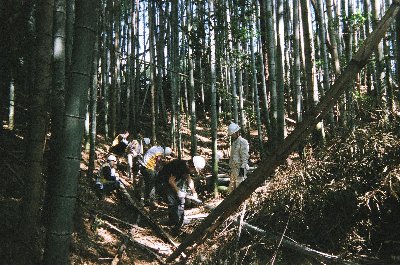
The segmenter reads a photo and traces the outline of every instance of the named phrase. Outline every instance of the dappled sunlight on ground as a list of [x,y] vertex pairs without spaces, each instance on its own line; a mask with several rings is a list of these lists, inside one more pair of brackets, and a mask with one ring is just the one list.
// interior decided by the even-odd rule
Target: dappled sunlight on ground
[[98,228],[96,231],[97,235],[101,238],[100,241],[101,241],[105,244],[113,244],[117,243],[117,239],[116,239],[115,235],[112,234],[107,230],[103,228]]

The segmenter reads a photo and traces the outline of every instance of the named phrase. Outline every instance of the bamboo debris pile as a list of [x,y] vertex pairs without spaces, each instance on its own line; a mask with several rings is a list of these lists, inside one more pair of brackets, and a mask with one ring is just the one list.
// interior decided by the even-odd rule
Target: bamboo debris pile
[[[336,264],[350,264],[368,262],[363,256],[369,256],[375,251],[381,251],[383,260],[395,255],[400,249],[398,244],[394,243],[399,236],[400,225],[393,221],[400,213],[398,202],[400,195],[400,165],[400,136],[397,129],[400,121],[396,121],[386,128],[382,128],[380,121],[376,120],[367,126],[356,129],[347,138],[340,135],[330,140],[322,150],[302,162],[295,157],[290,164],[279,167],[273,180],[269,181],[267,186],[259,188],[248,201],[243,229],[250,234],[242,233],[238,249],[234,247],[238,229],[229,224],[237,224],[237,221],[226,222],[218,231],[218,238],[226,238],[220,243],[214,238],[206,241],[204,248],[197,251],[202,258],[210,261],[216,258],[229,262],[234,253],[240,252],[241,258],[247,262],[256,262],[260,251],[271,257],[276,250],[281,231],[285,231],[284,222],[288,221],[288,227],[278,252],[279,257],[290,256],[289,253],[295,251],[306,259],[330,260]],[[215,248],[214,252],[205,258],[204,251]],[[297,239],[301,244],[291,241],[286,235]],[[256,238],[254,234],[261,235],[262,239]],[[372,227],[381,227],[379,232]],[[338,256],[327,253],[340,253]],[[248,253],[258,253],[253,256]]]

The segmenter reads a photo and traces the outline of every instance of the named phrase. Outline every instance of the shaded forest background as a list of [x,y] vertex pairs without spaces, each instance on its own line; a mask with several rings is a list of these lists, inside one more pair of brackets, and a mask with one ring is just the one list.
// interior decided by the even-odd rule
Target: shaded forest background
[[[71,0],[14,1],[7,0],[1,6],[0,80],[2,133],[1,146],[4,157],[1,191],[4,239],[8,239],[2,254],[12,264],[60,264],[98,261],[98,256],[83,249],[96,239],[88,228],[93,221],[82,213],[82,200],[92,201],[91,180],[98,164],[108,151],[107,146],[117,134],[125,130],[150,136],[152,143],[171,145],[179,158],[201,153],[208,159],[206,174],[212,175],[211,181],[200,187],[206,199],[225,198],[218,190],[218,174],[226,170],[223,163],[229,147],[224,128],[232,121],[241,125],[243,136],[251,142],[252,167],[260,165],[284,145],[286,137],[312,114],[335,84],[358,59],[357,52],[368,47],[368,39],[385,13],[392,18],[382,39],[371,51],[365,65],[346,85],[345,94],[332,99],[332,107],[320,117],[310,136],[302,134],[285,163],[252,194],[245,205],[235,205],[238,211],[227,220],[188,262],[199,263],[255,263],[265,261],[287,264],[313,262],[286,251],[281,239],[287,236],[326,253],[334,253],[354,262],[385,264],[398,262],[399,176],[398,124],[400,23],[398,1],[321,0],[267,1],[119,1]],[[249,223],[277,234],[259,238],[236,230],[231,224],[239,213]],[[80,236],[87,236],[83,245]],[[114,253],[111,246],[106,252]]]

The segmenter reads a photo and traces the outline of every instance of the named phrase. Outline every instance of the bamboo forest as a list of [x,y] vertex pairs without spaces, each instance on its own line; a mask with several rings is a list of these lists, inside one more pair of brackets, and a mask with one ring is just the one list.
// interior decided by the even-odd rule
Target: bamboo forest
[[42,264],[236,264],[300,265],[319,264],[400,264],[400,0],[27,0],[2,0],[0,10],[0,113],[1,121],[0,206],[1,264],[31,265]]

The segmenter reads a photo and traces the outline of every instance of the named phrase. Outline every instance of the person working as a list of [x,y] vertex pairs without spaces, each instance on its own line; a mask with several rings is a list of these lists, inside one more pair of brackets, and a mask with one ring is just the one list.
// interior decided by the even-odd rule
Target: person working
[[191,175],[192,174],[197,172],[204,168],[205,164],[205,159],[200,156],[193,156],[193,158],[189,160],[176,159],[169,162],[165,165],[159,173],[158,180],[162,182],[163,186],[159,192],[164,192],[164,197],[168,205],[168,220],[166,225],[173,226],[173,233],[177,233],[184,222],[184,211],[186,194],[189,188],[193,197],[197,199],[197,195]]
[[247,170],[248,166],[249,154],[249,144],[247,140],[240,136],[240,127],[235,123],[231,123],[228,127],[228,134],[231,138],[231,146],[229,163],[230,171],[230,183],[228,189],[229,192],[233,191],[246,177]]
[[113,153],[118,156],[122,156],[124,154],[125,150],[129,143],[127,139],[129,135],[129,132],[125,131],[125,132],[120,134],[115,137],[110,148],[110,153]]
[[132,140],[127,146],[125,150],[126,156],[127,156],[128,168],[128,177],[133,180],[133,174],[138,172],[138,166],[135,166],[139,163],[138,162],[142,155],[141,151],[142,149],[140,144],[138,140]]
[[150,146],[150,138],[144,137],[143,136],[141,132],[138,132],[136,135],[136,139],[139,143],[139,152],[142,156],[145,153]]
[[102,199],[106,193],[107,193],[119,188],[121,185],[118,175],[116,172],[117,158],[113,155],[109,155],[107,158],[107,162],[102,165],[100,169],[98,174],[98,178],[96,180],[96,184],[97,188],[96,192],[100,199]]
[[168,156],[172,153],[172,149],[170,147],[152,146],[145,154],[143,158],[141,172],[143,176],[145,186],[144,195],[144,201],[145,205],[153,205],[155,197],[155,181],[157,173],[161,166],[161,162],[162,158]]
[[143,160],[144,149],[144,145],[147,145],[146,146],[150,144],[150,139],[148,138],[142,138],[141,134],[139,132],[137,141],[134,139],[129,142],[128,143],[125,149],[126,159],[127,157],[128,169],[128,177],[132,180],[134,176],[138,173],[139,169],[139,165]]

